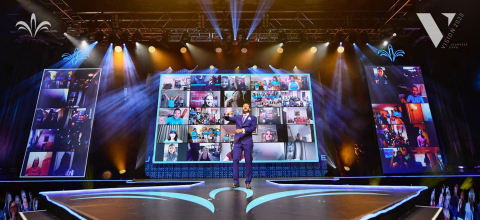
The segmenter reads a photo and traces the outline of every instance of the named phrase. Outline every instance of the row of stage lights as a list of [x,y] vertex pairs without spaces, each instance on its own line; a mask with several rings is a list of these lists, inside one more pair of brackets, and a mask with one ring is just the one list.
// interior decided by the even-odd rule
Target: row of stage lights
[[[345,49],[343,46],[343,42],[340,42],[338,49],[337,47],[337,51],[338,53],[342,53],[346,50]],[[284,52],[283,45],[283,43],[281,46],[276,49],[277,53],[281,53],[280,54]],[[148,50],[150,53],[154,53],[156,49],[155,48],[154,46],[150,46],[149,45]],[[312,53],[316,53],[318,50],[318,48],[314,46],[310,48],[310,52]],[[119,53],[123,50],[121,46],[116,46],[115,49],[115,51]],[[181,47],[180,50],[181,53],[185,53],[189,50],[185,47]],[[220,53],[224,50],[220,47],[218,47],[215,49],[216,53]],[[244,47],[245,48],[241,48],[241,52],[243,53],[247,53],[248,51],[248,49]],[[383,46],[387,46],[389,42],[388,41],[384,41],[383,44]],[[82,45],[87,45],[87,43],[86,41],[82,41]],[[326,45],[324,46],[329,46],[329,42],[328,42],[324,44]],[[366,43],[366,45],[369,45],[369,43]],[[353,43],[354,46],[357,44]]]
[[[185,53],[188,51],[187,47],[186,47],[190,40],[190,38],[187,32],[183,32],[180,43],[184,45],[180,50],[181,53]],[[283,31],[279,34],[279,38],[278,41],[281,42],[280,46],[281,47],[277,48],[277,53],[282,53],[284,52],[283,45],[284,43],[288,42],[288,39]],[[248,50],[245,46],[248,44],[248,40],[243,40],[242,43],[242,47],[240,51],[247,54]],[[135,35],[139,35],[141,36],[141,31],[137,30],[134,35],[134,36],[133,40],[137,39],[137,40],[142,38],[142,37],[136,36],[135,38]],[[341,41],[337,51],[340,53],[344,52],[345,48],[342,46],[342,42]],[[215,52],[218,53],[222,53],[224,49],[221,48],[223,47],[218,46],[216,47],[215,48]],[[81,44],[82,48],[83,47],[88,45],[87,41],[82,39]],[[155,47],[151,45],[148,49],[151,53],[155,52]],[[115,49],[116,52],[120,52],[122,51],[122,47],[120,46],[116,46]],[[312,52],[310,53],[316,53],[317,51],[317,47],[311,47],[310,51]],[[386,39],[383,43],[383,46],[387,46],[389,42]],[[392,37],[398,36],[397,35],[397,34],[393,33]],[[330,42],[326,42],[325,45],[328,46]],[[64,33],[65,36],[68,36],[68,33]],[[165,38],[169,38],[164,36],[162,39]],[[369,45],[369,43],[365,44]],[[352,44],[355,45],[355,43]]]

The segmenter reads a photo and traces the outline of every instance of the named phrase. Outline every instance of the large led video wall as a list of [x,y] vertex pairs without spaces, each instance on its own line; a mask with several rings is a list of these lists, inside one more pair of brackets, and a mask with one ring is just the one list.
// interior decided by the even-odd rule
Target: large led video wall
[[429,100],[426,91],[423,76],[420,68],[415,66],[367,66],[365,67],[375,123],[377,140],[380,150],[382,165],[384,173],[414,173],[437,172],[445,171],[444,165],[435,128],[430,109]]
[[253,161],[262,163],[275,162],[319,162],[316,140],[310,79],[309,74],[219,74],[211,75],[191,74],[165,74],[161,76],[155,135],[156,138],[152,163],[227,163],[233,161],[232,151],[236,125],[224,119],[225,115],[232,116],[242,115],[242,107],[245,102],[251,104],[251,114],[257,117],[257,128],[253,135]]
[[20,177],[27,178],[68,177],[84,177],[86,166],[94,115],[98,92],[101,69],[48,69],[44,71],[36,108],[21,172]]

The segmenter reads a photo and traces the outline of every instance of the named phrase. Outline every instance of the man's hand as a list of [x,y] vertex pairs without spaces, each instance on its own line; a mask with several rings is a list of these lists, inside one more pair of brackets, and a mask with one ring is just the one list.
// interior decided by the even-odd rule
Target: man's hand
[[232,115],[233,114],[233,110],[229,110],[231,111],[227,112],[227,115]]
[[238,133],[242,133],[243,131],[243,129],[236,129],[235,131],[238,135]]

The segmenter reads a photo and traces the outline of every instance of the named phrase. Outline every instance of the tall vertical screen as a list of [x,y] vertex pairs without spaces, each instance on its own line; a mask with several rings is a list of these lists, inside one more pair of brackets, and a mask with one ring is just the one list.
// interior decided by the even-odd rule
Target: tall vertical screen
[[367,66],[365,67],[375,123],[376,134],[380,152],[382,165],[384,173],[413,173],[440,172],[444,170],[444,164],[431,113],[422,73],[419,67],[401,66]]
[[94,115],[97,99],[101,69],[48,69],[44,71],[36,108],[21,172],[20,177],[27,178],[66,177],[84,177],[86,166]]

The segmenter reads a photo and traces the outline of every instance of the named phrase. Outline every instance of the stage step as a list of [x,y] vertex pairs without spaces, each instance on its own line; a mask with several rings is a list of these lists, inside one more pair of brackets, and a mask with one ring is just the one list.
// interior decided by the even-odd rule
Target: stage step
[[42,211],[23,212],[21,214],[22,219],[25,220],[58,220],[60,219],[56,217],[47,211],[45,210],[40,210]]
[[437,220],[444,219],[443,210],[443,209],[438,207],[422,206],[417,206],[411,210],[401,217],[398,219],[411,220],[428,220],[432,219],[433,220]]

